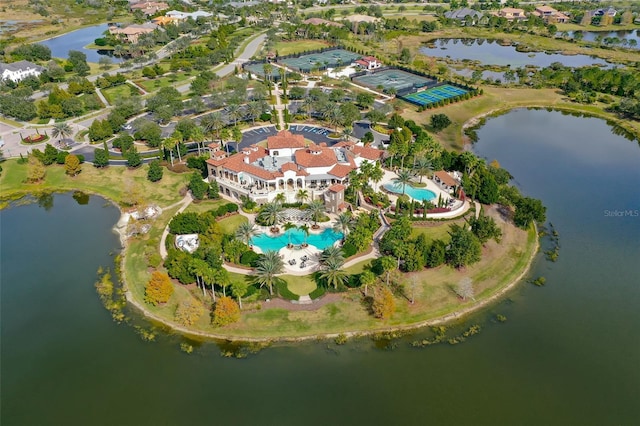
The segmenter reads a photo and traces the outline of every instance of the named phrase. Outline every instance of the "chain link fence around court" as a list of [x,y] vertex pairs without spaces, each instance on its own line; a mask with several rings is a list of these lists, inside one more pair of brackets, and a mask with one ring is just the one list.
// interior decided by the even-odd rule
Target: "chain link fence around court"
[[332,68],[349,65],[362,57],[362,55],[342,49],[333,49],[324,51],[305,54],[295,57],[279,58],[278,62],[283,64],[291,68],[307,73],[313,70],[324,70],[328,68]]

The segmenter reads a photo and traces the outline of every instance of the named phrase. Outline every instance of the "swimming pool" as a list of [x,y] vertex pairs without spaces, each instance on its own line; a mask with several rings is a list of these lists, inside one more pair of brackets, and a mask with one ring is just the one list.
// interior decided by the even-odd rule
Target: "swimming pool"
[[[407,184],[405,187],[405,194],[409,196],[415,200],[422,201],[430,201],[436,198],[436,194],[432,191],[425,189],[421,188],[417,188]],[[395,182],[396,183],[391,182],[383,185],[384,188],[389,191],[396,194],[402,194],[403,192],[402,184]]]
[[[262,234],[252,238],[252,244],[258,247],[264,252],[271,250],[278,251],[289,244],[289,235],[291,235],[291,243],[295,245],[301,245],[305,240],[305,235],[303,231],[299,229],[292,229],[276,236],[270,236],[266,234]],[[332,245],[337,241],[343,238],[343,234],[328,228],[319,234],[315,233],[310,233],[306,240],[308,244],[316,247],[317,249],[322,250]]]

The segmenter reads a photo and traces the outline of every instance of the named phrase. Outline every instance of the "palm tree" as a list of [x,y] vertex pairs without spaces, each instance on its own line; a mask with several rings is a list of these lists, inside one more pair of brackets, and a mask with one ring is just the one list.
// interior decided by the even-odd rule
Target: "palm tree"
[[367,296],[368,290],[368,286],[373,284],[375,281],[375,275],[372,271],[368,270],[364,270],[360,275],[360,284],[364,286],[364,292],[365,296]]
[[196,258],[192,258],[189,264],[189,268],[191,272],[196,276],[196,284],[202,287],[203,295],[204,296],[206,295],[205,290],[204,278],[207,274],[207,270],[210,269],[209,264],[205,261],[201,259]]
[[241,241],[250,247],[251,241],[253,237],[259,235],[259,232],[254,223],[246,222],[242,222],[238,227],[235,232],[235,238]]
[[302,203],[303,203],[309,198],[308,191],[304,189],[300,189],[297,193],[296,195],[296,199],[297,199]]
[[307,239],[310,233],[310,229],[308,225],[306,224],[299,226],[299,228],[303,233],[304,237],[303,246],[307,247]]
[[273,295],[273,285],[276,279],[276,275],[282,273],[284,268],[284,262],[277,251],[270,250],[264,253],[262,257],[257,262],[257,266],[255,272],[255,281],[261,287],[265,285],[268,286],[271,295]]
[[405,195],[406,184],[410,183],[414,175],[413,174],[410,170],[406,169],[402,169],[397,172],[397,177],[393,179],[396,182],[402,184],[402,194]]
[[[214,280],[213,282],[217,284],[223,288],[223,296],[227,297],[226,296],[226,288],[230,283],[230,279],[229,274],[227,270],[223,268],[213,270],[215,271],[213,275]],[[212,291],[213,289],[213,284],[212,285]]]
[[73,132],[71,127],[66,122],[64,123],[58,123],[54,124],[52,131],[52,134],[54,138],[59,138],[59,140],[65,139],[67,137],[71,136]]
[[197,126],[192,130],[191,139],[195,142],[196,142],[198,150],[198,155],[201,155],[201,145],[202,143],[202,148],[204,151],[204,141],[205,139],[204,132],[201,126]]
[[113,55],[120,58],[127,54],[127,49],[124,45],[118,44],[119,45],[114,46]]
[[286,201],[286,199],[284,193],[280,192],[282,193],[278,193],[274,199],[274,202],[280,205],[281,207]]
[[234,120],[234,126],[237,126],[237,123],[239,119],[243,117],[244,114],[242,110],[238,104],[234,103],[230,103],[227,107],[227,111],[230,118]]
[[321,264],[329,263],[330,262],[334,262],[334,263],[339,261],[344,262],[343,250],[339,247],[333,245],[326,248],[321,252],[319,260]]
[[177,143],[176,139],[172,137],[167,137],[169,138],[165,138],[162,144],[164,149],[169,151],[171,164],[173,168],[174,163],[173,160],[173,149],[176,147]]
[[320,218],[324,214],[325,208],[323,201],[319,200],[314,200],[310,203],[309,208],[309,210],[311,214],[312,219],[314,223],[313,227],[316,228],[318,227],[317,223]]
[[420,183],[422,183],[422,177],[428,175],[433,171],[433,167],[432,163],[428,158],[424,157],[419,157],[416,162],[414,168],[416,172],[420,177]]
[[264,111],[260,102],[253,100],[255,101],[250,101],[247,105],[247,115],[251,118],[252,124],[253,125],[255,125],[255,119]]
[[382,268],[385,273],[386,271],[386,284],[389,285],[389,279],[391,270],[393,270],[396,266],[396,262],[393,257],[389,256],[383,256],[383,257],[379,259],[380,263],[380,265]]
[[289,247],[293,245],[292,244],[291,238],[292,236],[290,232],[288,232],[289,230],[297,228],[297,226],[290,222],[287,222],[283,225],[285,232],[288,236],[288,245]]
[[375,192],[378,185],[377,184],[381,181],[384,176],[384,172],[379,162],[376,162],[376,164],[372,171],[371,170],[370,178],[374,183],[374,192]]
[[314,98],[306,97],[303,102],[301,109],[306,113],[307,117],[310,117],[312,112],[315,110],[315,102]]
[[279,214],[282,210],[282,206],[279,203],[273,202],[272,203],[268,203],[263,206],[259,214],[259,218],[268,226],[273,226],[278,223],[279,218]]
[[355,225],[355,221],[350,212],[344,212],[339,214],[333,227],[334,231],[341,232],[343,235],[342,241],[344,242],[347,236],[352,229]]
[[332,262],[327,262],[323,265],[323,269],[320,274],[320,278],[326,281],[328,286],[331,285],[336,289],[338,288],[338,284],[344,284],[348,280],[348,276],[346,272],[342,269],[343,262],[337,261],[330,261]]
[[232,129],[232,137],[233,139],[236,143],[236,152],[239,152],[239,145],[243,139],[243,135],[240,129],[236,126],[235,125]]
[[207,134],[216,133],[218,140],[220,137],[220,130],[224,125],[224,121],[222,115],[218,110],[207,115],[202,118],[201,123]]

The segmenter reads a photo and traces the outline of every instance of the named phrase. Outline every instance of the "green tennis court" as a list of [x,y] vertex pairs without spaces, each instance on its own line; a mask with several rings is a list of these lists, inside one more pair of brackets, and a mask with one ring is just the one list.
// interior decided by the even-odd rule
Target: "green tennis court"
[[352,80],[357,83],[374,89],[381,87],[385,90],[394,89],[397,91],[424,87],[428,85],[435,84],[436,81],[422,76],[397,69],[389,69],[381,71],[352,78]]
[[[257,75],[261,77],[265,77],[264,67],[264,63],[258,63],[254,64],[244,65],[244,69],[251,72],[252,74]],[[276,79],[280,77],[280,69],[276,66],[272,66],[271,76],[276,78]]]
[[333,49],[327,51],[303,55],[295,57],[281,59],[278,61],[289,67],[304,72],[310,72],[313,68],[324,69],[332,67],[348,65],[363,56],[343,49]]
[[404,99],[412,103],[422,106],[438,102],[445,99],[452,98],[465,94],[469,91],[458,87],[447,84],[435,87],[422,91],[409,94],[401,97]]

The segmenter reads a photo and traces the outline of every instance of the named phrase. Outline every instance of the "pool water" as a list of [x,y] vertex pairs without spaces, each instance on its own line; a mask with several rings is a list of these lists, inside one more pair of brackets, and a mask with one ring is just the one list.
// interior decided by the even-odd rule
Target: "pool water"
[[[432,191],[425,189],[421,188],[417,188],[407,184],[405,187],[405,194],[409,196],[415,200],[422,201],[430,201],[436,198],[436,194]],[[397,183],[389,183],[382,185],[385,189],[393,193],[402,194],[403,192],[402,184],[395,182]]]
[[[252,243],[264,252],[271,250],[279,251],[282,248],[287,246],[290,242],[295,245],[299,245],[305,242],[305,235],[303,231],[299,229],[292,229],[276,236],[270,236],[266,234],[262,234],[252,238]],[[317,249],[322,250],[332,245],[337,241],[343,239],[343,234],[328,228],[319,234],[315,233],[310,233],[306,240],[308,244],[316,247]]]

